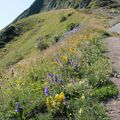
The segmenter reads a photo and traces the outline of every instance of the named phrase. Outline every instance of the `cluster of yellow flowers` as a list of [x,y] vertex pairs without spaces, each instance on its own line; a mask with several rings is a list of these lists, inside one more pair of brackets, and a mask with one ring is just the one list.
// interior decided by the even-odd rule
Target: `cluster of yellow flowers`
[[63,102],[65,96],[63,92],[59,93],[61,94],[56,94],[55,97],[55,101],[58,102]]
[[53,100],[52,96],[48,96],[50,97],[47,97],[46,102],[47,106],[52,107],[53,107]]
[[77,53],[76,52],[78,51],[76,49],[71,47],[70,49],[69,47],[69,52]]
[[52,64],[57,66],[59,64],[57,62],[53,61]]
[[47,97],[46,102],[47,106],[54,108],[55,106],[63,102],[65,97],[64,93],[62,91],[60,94],[56,94],[54,98],[51,96]]

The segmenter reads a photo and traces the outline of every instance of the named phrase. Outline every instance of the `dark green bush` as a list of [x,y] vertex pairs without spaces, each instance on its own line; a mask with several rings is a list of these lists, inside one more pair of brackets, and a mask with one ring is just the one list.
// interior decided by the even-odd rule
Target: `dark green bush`
[[12,26],[9,26],[6,28],[1,32],[0,33],[0,48],[4,47],[4,45],[12,40],[16,37],[20,35],[21,31],[20,28],[19,28],[15,26],[11,25]]
[[96,100],[103,101],[104,101],[114,97],[117,96],[118,90],[114,84],[112,85],[108,85],[95,90],[94,89],[93,96],[94,97],[98,99]]
[[37,46],[39,50],[44,50],[48,48],[49,47],[49,43],[43,38],[45,37],[42,37],[38,39],[37,41],[37,43],[38,41]]
[[55,43],[59,41],[61,37],[62,36],[58,35],[54,37],[54,41]]
[[79,26],[79,23],[71,23],[66,27],[67,31],[73,30],[75,28]]
[[67,15],[69,17],[73,15],[75,13],[72,12]]
[[60,23],[66,21],[67,19],[67,17],[65,16],[61,16],[60,21]]

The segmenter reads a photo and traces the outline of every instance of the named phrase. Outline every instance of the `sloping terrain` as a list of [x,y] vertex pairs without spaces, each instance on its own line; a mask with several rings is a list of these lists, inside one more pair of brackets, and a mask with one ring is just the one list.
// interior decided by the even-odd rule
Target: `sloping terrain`
[[[118,89],[115,85],[110,79],[110,78],[113,73],[112,67],[110,61],[106,55],[106,49],[103,43],[103,39],[109,36],[120,36],[115,34],[112,34],[107,31],[109,27],[108,21],[110,21],[120,12],[116,9],[104,8],[100,10],[98,9],[84,9],[82,10],[70,8],[68,9],[57,9],[60,8],[77,7],[82,4],[80,3],[85,1],[84,5],[90,1],[86,0],[80,1],[78,0],[74,5],[72,0],[62,0],[62,3],[58,0],[42,1],[46,3],[42,3],[38,0],[36,0],[31,7],[20,16],[19,15],[20,19],[9,26],[5,29],[1,31],[0,38],[0,85],[0,120],[70,120],[110,120],[110,116],[109,116],[103,103],[108,100],[117,96],[118,94]],[[106,0],[97,0],[97,6],[104,6],[114,4],[111,0],[110,1]],[[96,0],[94,1],[92,0],[90,6],[96,6]],[[49,8],[54,10],[49,11],[48,12]],[[42,9],[44,12],[40,13]],[[115,15],[113,11],[113,10],[115,10]],[[104,10],[104,13],[100,12]],[[112,10],[112,16],[110,15]],[[43,9],[41,7],[44,5]]]
[[[79,9],[88,7],[89,8],[105,7],[114,8],[118,8],[120,7],[120,3],[119,0],[101,0],[103,1],[99,0],[61,0],[63,1],[57,0],[41,0],[43,1],[39,0],[35,0],[31,6],[16,18],[12,23],[14,23],[23,18],[29,17],[29,16],[40,13],[40,12],[52,10],[58,9],[62,9],[73,8]],[[0,48],[5,46],[5,44],[12,40],[15,37],[19,35],[21,31],[20,30],[20,29],[14,26],[9,25],[3,29],[0,33]]]
[[[97,18],[91,14],[90,14],[86,16],[86,13],[80,12],[76,10],[72,9],[69,9],[65,10],[60,10],[54,11],[54,10],[47,13],[43,13],[29,17],[18,22],[12,25],[21,31],[18,36],[15,36],[12,40],[12,41],[7,44],[5,48],[0,49],[0,56],[1,58],[0,63],[0,67],[6,67],[16,63],[17,62],[22,59],[28,54],[31,53],[31,54],[41,49],[37,48],[39,47],[38,42],[42,40],[44,43],[45,47],[49,47],[56,43],[56,39],[58,39],[59,42],[59,39],[63,37],[66,32],[70,30],[69,26],[71,26],[75,27],[75,25],[80,25],[85,23],[86,24],[85,22],[89,20],[91,25],[89,25],[89,26],[93,25]],[[93,27],[93,30],[97,28],[94,27],[100,26],[99,31],[104,31],[104,27],[103,29],[100,25],[95,24],[97,25]],[[92,19],[90,21],[89,18],[91,15]],[[61,19],[66,19],[62,21],[64,22],[61,22]]]
[[[12,25],[20,30],[19,35],[15,36],[9,43],[5,45],[5,47],[0,49],[0,56],[1,54],[0,64],[1,68],[8,67],[13,64],[16,70],[12,69],[8,73],[5,71],[1,71],[0,78],[0,94],[1,92],[0,101],[0,119],[4,120],[9,119],[14,120],[37,120],[42,120],[43,118],[47,120],[71,119],[92,120],[109,120],[109,116],[107,114],[103,104],[104,101],[117,95],[118,91],[114,84],[110,80],[109,78],[112,72],[111,66],[108,59],[104,54],[105,53],[105,49],[101,40],[108,35],[106,32],[107,23],[106,22],[106,16],[100,16],[96,14],[89,10],[61,9],[42,13],[32,16],[26,18],[19,21]],[[26,63],[28,63],[29,68],[26,68]],[[22,58],[24,62],[18,61]],[[30,60],[33,62],[28,61]]]
[[[71,9],[68,10],[52,11],[48,13],[43,13],[38,15],[32,16],[26,19],[24,19],[18,22],[11,26],[17,27],[16,28],[20,29],[21,32],[20,32],[19,36],[14,36],[14,39],[6,45],[6,47],[0,50],[0,57],[1,55],[0,66],[3,67],[8,66],[15,63],[21,59],[23,59],[26,54],[37,51],[38,45],[38,40],[39,42],[42,38],[44,42],[45,41],[46,48],[48,46],[53,46],[51,45],[55,43],[55,37],[62,37],[65,32],[67,32],[67,26],[72,23],[76,24],[80,24],[82,20],[83,22],[85,18],[84,16],[86,15],[80,13],[75,10]],[[60,18],[64,17],[65,15],[66,19],[64,22],[60,22]],[[71,14],[71,16],[68,15]],[[62,12],[65,11],[64,13]],[[14,48],[14,52],[13,50]]]

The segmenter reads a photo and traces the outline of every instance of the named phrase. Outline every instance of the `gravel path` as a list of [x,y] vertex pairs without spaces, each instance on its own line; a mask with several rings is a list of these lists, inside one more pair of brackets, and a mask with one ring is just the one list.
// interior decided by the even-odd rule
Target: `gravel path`
[[[120,120],[120,38],[112,37],[110,37],[106,39],[106,45],[108,49],[108,57],[110,58],[114,68],[117,73],[117,76],[113,77],[112,79],[113,83],[117,86],[119,90],[118,97],[117,99],[114,99],[108,102],[106,105],[107,110],[109,115],[111,119],[112,120]],[[110,32],[116,32],[120,34],[120,23],[116,25],[109,29]]]

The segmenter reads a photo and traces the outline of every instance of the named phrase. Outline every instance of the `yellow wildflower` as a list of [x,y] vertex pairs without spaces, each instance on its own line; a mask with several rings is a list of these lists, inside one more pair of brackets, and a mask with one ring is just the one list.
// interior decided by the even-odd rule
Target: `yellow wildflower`
[[74,48],[69,48],[69,51],[72,52],[74,51]]
[[83,81],[79,81],[79,85],[83,85],[84,82]]
[[58,63],[54,61],[54,62],[51,63],[54,65],[58,65]]
[[53,98],[50,96],[46,99],[46,104],[51,107],[52,105]]
[[56,105],[56,102],[54,100],[52,103],[52,104],[53,109]]
[[63,101],[65,96],[63,92],[61,92],[59,96],[60,101]]
[[74,48],[69,48],[69,51],[75,53],[78,51]]
[[73,114],[70,113],[69,115],[71,116]]
[[58,101],[59,101],[59,94],[56,94],[55,96],[55,100]]
[[84,100],[85,100],[85,98],[84,94],[82,94],[81,99]]
[[59,66],[62,67],[64,66],[60,63]]
[[81,108],[80,107],[79,114],[81,115],[83,113],[83,109]]
[[68,57],[66,56],[62,56],[62,61],[63,61],[67,63],[68,61]]
[[56,94],[55,97],[55,101],[58,102],[62,102],[63,101],[65,96],[63,92],[59,93],[61,94]]

